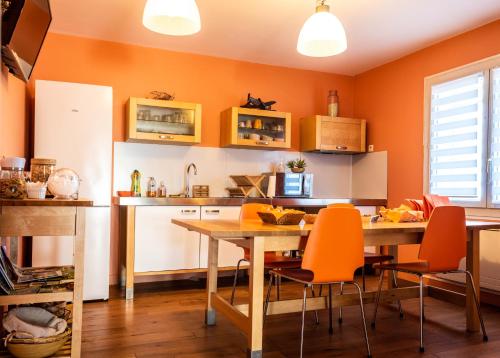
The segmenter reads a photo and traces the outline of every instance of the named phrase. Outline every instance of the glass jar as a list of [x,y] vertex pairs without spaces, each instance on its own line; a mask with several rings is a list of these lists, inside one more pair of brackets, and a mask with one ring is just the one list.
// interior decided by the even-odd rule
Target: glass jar
[[26,192],[26,183],[24,175],[24,169],[25,159],[23,158],[11,157],[13,158],[3,158],[1,162],[0,181],[0,198],[11,199],[23,199],[27,197]]
[[52,159],[33,158],[31,161],[31,182],[35,183],[37,182],[46,183],[50,175],[54,172],[56,164],[56,160]]

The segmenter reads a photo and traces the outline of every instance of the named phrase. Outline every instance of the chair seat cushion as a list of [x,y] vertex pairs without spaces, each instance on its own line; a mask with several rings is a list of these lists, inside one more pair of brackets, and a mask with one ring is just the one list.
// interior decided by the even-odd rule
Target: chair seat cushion
[[394,259],[395,258],[391,255],[384,255],[382,254],[365,252],[364,255],[365,264],[371,265],[376,263],[380,263]]
[[[272,252],[265,252],[264,257],[264,265],[266,269],[283,268],[301,268],[302,258],[297,258],[279,255],[274,251]],[[245,259],[250,262],[250,255],[245,253]]]
[[272,273],[286,278],[294,281],[303,283],[305,284],[312,283],[313,279],[314,279],[314,275],[312,271],[302,269],[298,268],[300,269],[288,269],[272,270]]
[[460,272],[462,271],[458,271],[458,267],[430,267],[427,261],[421,261],[420,262],[400,263],[393,263],[376,265],[375,268],[405,272],[420,275],[432,274],[439,273]]
[[427,262],[420,262],[398,263],[393,263],[376,265],[375,268],[380,268],[380,269],[400,271],[405,272],[417,274],[427,274],[431,273]]

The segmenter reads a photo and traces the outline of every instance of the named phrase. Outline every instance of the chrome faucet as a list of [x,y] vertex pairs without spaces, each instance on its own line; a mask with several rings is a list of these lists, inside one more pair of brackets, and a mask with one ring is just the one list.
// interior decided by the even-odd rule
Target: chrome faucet
[[191,191],[189,182],[190,176],[190,169],[193,168],[194,170],[194,175],[197,175],[197,168],[195,164],[194,163],[190,163],[187,167],[186,169],[185,176],[185,185],[184,196],[187,197],[191,197]]

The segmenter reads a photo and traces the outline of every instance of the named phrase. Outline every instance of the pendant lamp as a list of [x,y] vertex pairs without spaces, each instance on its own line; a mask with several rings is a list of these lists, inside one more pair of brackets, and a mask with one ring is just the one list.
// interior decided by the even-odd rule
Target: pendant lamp
[[297,51],[305,56],[318,57],[326,57],[336,55],[345,51],[347,47],[347,42],[344,27],[335,15],[331,13],[329,6],[325,4],[325,0],[321,0],[316,7],[315,13],[308,18],[304,24],[300,32],[297,45]]
[[143,17],[143,25],[150,30],[156,32],[167,35],[180,36],[195,34],[201,30],[201,24],[199,10],[195,0],[147,0],[144,10]]

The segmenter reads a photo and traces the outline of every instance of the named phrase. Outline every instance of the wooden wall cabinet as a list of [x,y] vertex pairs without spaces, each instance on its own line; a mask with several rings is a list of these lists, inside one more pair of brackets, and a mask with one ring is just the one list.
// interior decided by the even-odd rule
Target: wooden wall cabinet
[[128,102],[127,129],[126,139],[130,142],[150,142],[158,144],[180,144],[191,145],[201,142],[201,104],[197,104],[184,102],[148,99],[131,97]]
[[349,154],[358,153],[366,152],[366,120],[340,117],[334,117],[317,115],[312,117],[302,118],[300,123],[301,151],[308,152],[318,151],[328,153],[345,153]]
[[231,107],[221,113],[221,146],[252,149],[287,149],[291,147],[291,113],[236,107]]

